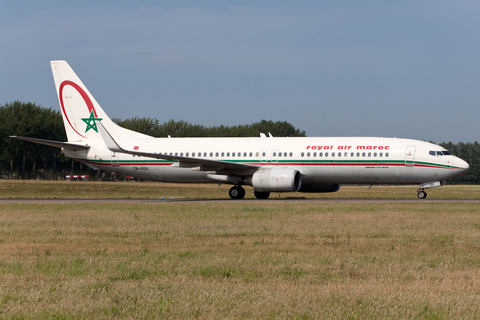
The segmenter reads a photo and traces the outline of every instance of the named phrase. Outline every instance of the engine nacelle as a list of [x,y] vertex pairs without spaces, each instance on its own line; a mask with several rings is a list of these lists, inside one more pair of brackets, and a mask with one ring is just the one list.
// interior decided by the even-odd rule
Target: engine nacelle
[[298,191],[301,186],[301,175],[299,171],[291,168],[287,168],[279,167],[280,168],[262,169],[256,171],[253,175],[251,179],[251,183],[255,190],[261,192],[285,192]]
[[310,193],[320,193],[337,192],[340,188],[340,184],[310,184],[308,185],[302,185],[299,191],[299,192]]

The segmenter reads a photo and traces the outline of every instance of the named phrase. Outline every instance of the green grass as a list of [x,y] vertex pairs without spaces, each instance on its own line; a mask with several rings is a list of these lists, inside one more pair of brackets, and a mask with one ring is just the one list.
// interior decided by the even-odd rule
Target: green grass
[[241,203],[232,201],[227,203],[155,203],[133,204],[123,203],[45,204],[0,204],[0,317],[9,319],[30,318],[196,318],[386,319],[476,319],[480,317],[480,203],[401,203],[389,204],[361,203]]
[[[205,184],[173,184],[153,182],[99,182],[77,181],[44,181],[22,180],[0,180],[0,198],[125,198],[132,198],[155,199],[162,198],[169,199],[173,198],[182,199],[227,199],[230,185]],[[342,186],[339,192],[331,193],[323,193],[317,194],[292,192],[294,193],[272,193],[270,199],[308,198],[361,199],[387,198],[400,199],[416,199],[417,184],[409,186],[362,186]],[[472,185],[464,185],[460,186],[446,186],[427,190],[429,199],[452,198],[456,199],[475,198],[480,198],[480,186]],[[246,199],[254,199],[253,188],[246,185]]]

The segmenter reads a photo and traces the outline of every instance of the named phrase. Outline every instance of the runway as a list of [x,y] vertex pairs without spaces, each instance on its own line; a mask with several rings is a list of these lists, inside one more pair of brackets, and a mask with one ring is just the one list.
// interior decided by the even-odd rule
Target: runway
[[377,203],[414,203],[418,204],[439,203],[480,203],[480,199],[394,199],[308,199],[298,198],[268,199],[264,200],[252,199],[235,200],[227,199],[178,199],[174,198],[164,199],[131,199],[123,198],[119,199],[99,198],[77,199],[79,198],[67,198],[63,199],[57,198],[53,199],[43,198],[34,199],[30,198],[9,198],[7,199],[0,199],[0,204],[17,203],[40,203],[45,204],[52,203],[56,204],[89,203],[163,203],[167,204],[186,203],[229,203],[233,204],[238,203],[259,204],[268,203],[274,204],[283,203]]

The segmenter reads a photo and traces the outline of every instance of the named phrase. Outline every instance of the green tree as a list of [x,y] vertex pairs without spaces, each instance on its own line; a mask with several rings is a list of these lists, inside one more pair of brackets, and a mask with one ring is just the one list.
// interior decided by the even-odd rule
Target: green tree
[[466,161],[470,165],[470,169],[466,172],[448,181],[451,184],[480,184],[480,144],[476,141],[472,143],[467,143],[459,142],[458,144],[454,144],[451,142],[445,143],[441,143],[440,145],[450,151],[453,155],[457,156]]
[[19,178],[33,178],[39,175],[47,175],[52,166],[56,166],[56,162],[62,156],[59,149],[10,138],[9,135],[33,137],[45,139],[65,141],[66,137],[60,112],[49,109],[43,108],[33,103],[25,103],[17,101],[0,106],[0,137],[0,167],[2,172],[11,178],[16,173]]
[[112,119],[118,124],[123,127],[157,137],[165,137],[169,135],[173,137],[246,137],[259,136],[259,133],[270,133],[274,136],[280,137],[295,136],[306,136],[305,132],[296,128],[291,124],[285,121],[278,121],[276,122],[264,120],[252,124],[229,126],[224,125],[207,127],[180,120],[181,121],[170,120],[160,124],[157,119],[145,118],[136,118],[123,120],[117,119]]

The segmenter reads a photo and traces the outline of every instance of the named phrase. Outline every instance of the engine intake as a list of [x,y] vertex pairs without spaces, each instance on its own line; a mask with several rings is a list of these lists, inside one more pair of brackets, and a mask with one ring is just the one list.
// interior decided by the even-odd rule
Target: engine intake
[[251,183],[255,190],[261,192],[284,192],[299,191],[301,187],[301,175],[299,171],[291,168],[279,167],[281,168],[261,169],[254,173],[251,179]]

